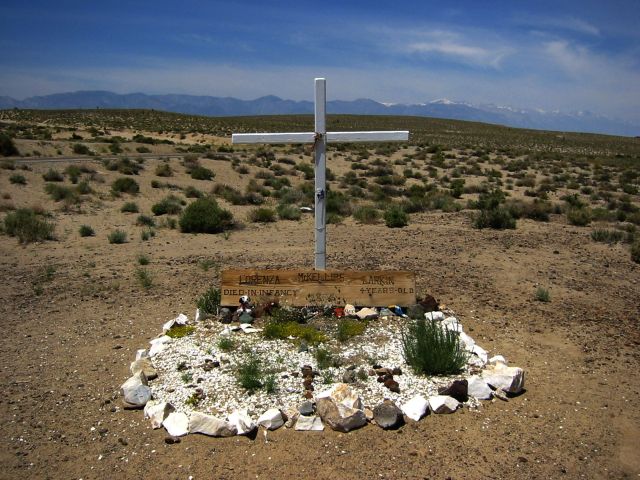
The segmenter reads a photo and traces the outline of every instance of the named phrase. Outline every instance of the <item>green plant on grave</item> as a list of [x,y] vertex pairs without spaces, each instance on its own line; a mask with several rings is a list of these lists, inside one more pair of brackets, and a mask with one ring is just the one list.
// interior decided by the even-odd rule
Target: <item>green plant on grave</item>
[[263,387],[263,373],[261,367],[261,361],[254,353],[249,353],[247,357],[243,362],[239,364],[236,376],[238,382],[240,386],[250,392],[252,392]]
[[225,337],[221,337],[218,341],[217,346],[219,350],[226,352],[232,351],[236,347],[235,343],[231,338]]
[[316,359],[317,365],[320,370],[326,369],[332,366],[337,366],[338,361],[330,350],[320,347],[318,347],[314,352],[314,358]]
[[290,336],[299,340],[303,340],[309,344],[314,345],[324,342],[327,340],[325,335],[313,326],[301,324],[293,321],[281,322],[271,320],[265,324],[263,331],[263,336],[268,339],[288,339]]
[[330,370],[326,370],[322,372],[322,383],[326,385],[329,385],[334,383],[335,379],[333,372],[330,371]]
[[[200,403],[202,399],[202,395],[198,394],[199,393],[193,392],[185,401],[185,405],[189,406],[193,408],[197,407],[199,403]],[[188,383],[190,382],[186,382],[184,383]]]
[[266,393],[271,394],[276,392],[277,390],[277,378],[275,374],[270,374],[265,377],[263,386]]
[[186,372],[181,375],[181,379],[183,382],[184,383],[188,384],[192,382],[193,380],[193,374],[189,372]]
[[441,326],[440,322],[420,319],[410,323],[402,332],[403,353],[406,361],[417,374],[438,375],[454,374],[460,372],[468,360],[468,355],[459,339],[458,333]]
[[535,298],[537,301],[544,302],[546,303],[550,301],[550,294],[549,290],[541,286],[538,286],[536,291],[535,294]]
[[366,325],[364,322],[348,318],[340,319],[338,325],[336,338],[341,342],[345,342],[351,338],[355,336],[361,335],[365,331]]
[[220,306],[221,296],[220,289],[211,287],[196,299],[196,307],[200,310],[201,314],[208,315],[212,315],[216,314]]
[[182,338],[186,336],[191,335],[195,332],[195,327],[191,325],[175,325],[166,332],[166,335],[170,337],[175,339]]

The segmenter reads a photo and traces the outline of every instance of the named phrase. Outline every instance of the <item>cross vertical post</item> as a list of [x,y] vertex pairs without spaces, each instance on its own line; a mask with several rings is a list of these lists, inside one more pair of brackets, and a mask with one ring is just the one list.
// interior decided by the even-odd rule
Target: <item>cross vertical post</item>
[[314,145],[315,157],[315,270],[324,270],[326,267],[326,142],[326,82],[324,78],[315,78],[315,141]]
[[326,183],[326,143],[352,143],[357,142],[366,143],[375,142],[408,141],[409,131],[366,131],[326,132],[326,80],[322,78],[315,78],[315,119],[314,132],[264,133],[232,133],[232,144],[313,144],[315,160],[315,189],[314,193],[315,217],[315,270],[326,270],[326,202],[327,198]]

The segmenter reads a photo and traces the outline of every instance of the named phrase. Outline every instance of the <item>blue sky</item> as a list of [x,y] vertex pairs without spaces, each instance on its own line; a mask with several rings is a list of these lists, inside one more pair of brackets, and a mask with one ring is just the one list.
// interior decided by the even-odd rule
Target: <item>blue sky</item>
[[222,2],[201,0],[120,2],[3,0],[0,6],[0,94],[17,98],[68,91],[102,89],[118,92],[180,93],[227,96],[249,99],[272,93],[284,98],[312,100],[313,77],[327,76],[329,99],[371,98],[383,102],[419,103],[439,98],[552,110],[587,110],[636,121],[640,120],[640,0],[480,1],[439,2],[431,1],[256,1]]

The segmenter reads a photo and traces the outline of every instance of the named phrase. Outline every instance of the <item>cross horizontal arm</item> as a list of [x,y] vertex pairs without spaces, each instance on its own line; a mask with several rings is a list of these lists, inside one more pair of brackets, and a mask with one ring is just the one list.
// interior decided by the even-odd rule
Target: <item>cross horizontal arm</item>
[[260,144],[309,143],[314,143],[315,139],[315,132],[304,132],[302,133],[258,133],[236,134],[232,134],[232,144]]
[[408,131],[364,131],[360,132],[327,132],[327,141],[330,143],[349,142],[376,142],[399,141],[407,141],[409,133]]
[[[316,136],[314,132],[294,133],[260,133],[232,134],[232,144],[257,144],[314,143]],[[403,141],[408,141],[409,131],[365,131],[361,132],[327,132],[327,142],[331,143],[374,142]]]

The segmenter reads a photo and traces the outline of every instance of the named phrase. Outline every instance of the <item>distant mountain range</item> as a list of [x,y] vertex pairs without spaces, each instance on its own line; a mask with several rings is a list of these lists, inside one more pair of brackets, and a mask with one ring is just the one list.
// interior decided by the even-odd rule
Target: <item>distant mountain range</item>
[[[380,103],[370,99],[359,99],[351,101],[336,100],[327,102],[327,112],[335,114],[389,115],[407,115],[475,121],[515,127],[562,131],[587,132],[629,136],[640,136],[640,126],[627,122],[586,111],[569,113],[565,112],[523,109],[487,104],[478,105],[442,99],[416,104],[398,104]],[[271,95],[251,100],[242,100],[237,98],[170,94],[162,95],[149,95],[141,93],[119,94],[107,91],[78,91],[33,97],[19,100],[0,95],[0,109],[18,108],[31,109],[93,109],[97,108],[114,109],[120,108],[153,109],[180,113],[213,116],[272,115],[285,114],[302,114],[313,113],[313,102],[287,100]]]

